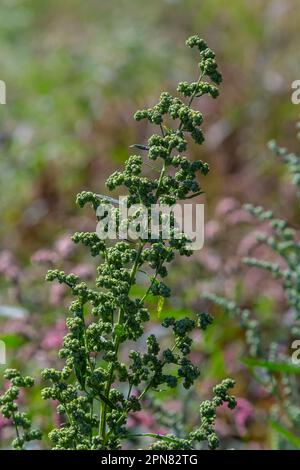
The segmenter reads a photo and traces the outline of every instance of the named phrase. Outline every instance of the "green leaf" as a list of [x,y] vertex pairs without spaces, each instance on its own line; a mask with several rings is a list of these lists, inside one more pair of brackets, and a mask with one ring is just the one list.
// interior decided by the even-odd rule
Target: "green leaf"
[[272,372],[277,372],[293,374],[300,374],[300,366],[297,365],[278,362],[274,362],[265,360],[261,360],[253,358],[247,358],[242,360],[242,363],[247,366],[252,367],[257,367],[262,368],[268,370]]
[[118,338],[120,338],[124,335],[125,331],[125,329],[123,325],[119,324],[116,324],[114,328],[114,332]]
[[137,149],[146,151],[149,150],[149,147],[144,145],[138,144],[137,144],[130,145],[130,148],[137,148]]
[[165,299],[165,307],[161,313],[161,320],[166,318],[169,317],[173,317],[177,320],[183,317],[185,317],[189,315],[193,316],[193,313],[186,309],[180,309],[176,310],[173,308],[168,307],[167,303],[167,299]]
[[114,409],[118,409],[117,408],[112,401],[107,398],[106,396],[101,393],[98,393],[99,396],[102,401],[107,404],[110,408]]
[[0,336],[0,340],[4,342],[5,346],[8,348],[16,348],[21,346],[26,342],[25,338],[20,336],[16,334],[12,334],[10,335],[4,335]]
[[287,429],[282,425],[279,423],[275,421],[271,420],[270,423],[271,427],[282,436],[290,443],[295,447],[300,450],[300,438],[293,433]]
[[159,296],[157,308],[157,315],[158,319],[160,319],[162,310],[164,305],[165,299],[164,297],[160,296]]

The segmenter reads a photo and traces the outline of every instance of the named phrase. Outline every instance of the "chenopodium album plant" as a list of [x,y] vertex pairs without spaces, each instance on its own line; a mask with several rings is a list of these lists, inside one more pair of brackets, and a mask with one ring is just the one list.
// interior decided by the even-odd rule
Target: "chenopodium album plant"
[[[300,332],[300,251],[299,232],[285,220],[277,218],[271,210],[265,210],[260,206],[256,207],[247,203],[243,208],[261,222],[270,224],[271,234],[261,233],[257,236],[257,241],[270,249],[272,256],[272,261],[250,257],[244,258],[244,263],[249,266],[263,269],[268,272],[281,282],[289,309],[288,313],[289,319],[280,316],[278,326],[278,335],[270,344],[266,344],[264,329],[257,318],[247,309],[240,308],[235,302],[213,294],[206,294],[205,298],[211,300],[223,308],[233,317],[239,319],[241,325],[246,331],[246,338],[249,348],[250,358],[245,360],[246,364],[253,368],[257,368],[255,377],[275,399],[275,403],[272,409],[271,426],[275,432],[273,439],[275,447],[280,448],[292,447],[300,448],[300,406],[299,381],[295,372],[299,373],[299,365],[291,363],[291,356],[295,343],[299,348]],[[285,148],[279,147],[275,141],[271,141],[268,146],[272,152],[284,162],[297,190],[297,197],[300,198],[300,156],[289,151]],[[296,126],[300,130],[300,122]],[[274,262],[274,254],[277,259]],[[300,141],[300,132],[298,136]]]
[[[213,320],[207,313],[198,313],[194,319],[187,317],[176,320],[172,317],[163,319],[162,326],[173,333],[173,342],[163,351],[154,333],[145,338],[145,351],[130,350],[126,364],[120,361],[120,351],[127,341],[135,342],[145,334],[144,328],[150,317],[146,304],[148,295],[157,296],[160,301],[172,294],[168,286],[162,281],[168,274],[166,265],[172,261],[176,253],[186,257],[191,255],[190,242],[184,234],[175,237],[176,227],[174,223],[170,239],[152,238],[133,240],[119,240],[110,246],[107,240],[100,239],[96,233],[75,233],[72,240],[89,248],[93,257],[99,257],[100,263],[97,269],[96,288],[91,288],[74,275],[55,270],[48,271],[47,280],[60,282],[67,285],[75,299],[70,306],[70,314],[66,321],[69,332],[65,337],[59,356],[66,362],[62,370],[47,369],[42,372],[42,377],[52,385],[42,390],[42,398],[58,401],[57,411],[64,423],[59,429],[53,429],[49,436],[54,449],[120,449],[123,441],[131,437],[126,425],[128,414],[142,409],[144,396],[165,387],[175,388],[180,383],[188,390],[201,373],[189,357],[192,345],[191,333],[196,328],[205,330]],[[153,108],[137,111],[134,118],[138,121],[146,119],[159,130],[149,138],[147,145],[134,145],[147,154],[149,159],[161,162],[158,177],[153,179],[143,175],[143,158],[139,155],[130,156],[126,162],[124,172],[114,172],[106,182],[109,191],[124,185],[128,192],[128,208],[137,203],[149,207],[153,204],[165,204],[171,206],[177,202],[192,198],[202,192],[196,177],[197,172],[205,176],[209,170],[208,164],[201,161],[190,161],[182,154],[187,148],[187,136],[191,137],[199,145],[204,139],[200,126],[203,121],[202,113],[191,108],[195,99],[207,94],[214,98],[218,97],[218,90],[214,84],[220,84],[222,77],[218,71],[214,53],[198,35],[187,39],[187,46],[198,49],[200,56],[198,81],[190,84],[185,82],[180,83],[177,90],[183,96],[183,100],[166,92],[162,93],[158,103]],[[205,401],[200,404],[199,426],[183,438],[174,434],[163,435],[145,434],[154,438],[153,449],[194,449],[206,442],[210,449],[218,448],[219,441],[214,429],[217,408],[225,402],[231,410],[236,404],[234,397],[229,394],[229,390],[234,384],[234,380],[226,379],[214,388],[214,396],[211,401]],[[90,192],[82,192],[76,199],[80,207],[89,202],[95,211],[106,202],[106,198]],[[134,296],[132,291],[138,273],[146,271],[150,282],[141,299]],[[10,400],[8,415],[16,425],[20,418],[14,413],[18,406]],[[24,435],[19,435],[15,444],[19,449],[33,434],[26,431]],[[10,371],[6,377],[14,379],[15,372]],[[120,208],[114,209],[118,217]],[[4,395],[1,403],[7,403]],[[203,81],[206,76],[211,82]],[[176,128],[170,126],[177,122]]]

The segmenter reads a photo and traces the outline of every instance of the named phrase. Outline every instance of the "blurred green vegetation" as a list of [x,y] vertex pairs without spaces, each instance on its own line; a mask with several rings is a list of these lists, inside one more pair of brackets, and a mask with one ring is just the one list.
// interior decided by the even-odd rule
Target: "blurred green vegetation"
[[300,12],[297,0],[242,1],[200,0],[170,0],[143,2],[137,0],[101,1],[73,1],[2,0],[0,25],[1,63],[1,79],[7,83],[7,105],[0,107],[0,136],[1,152],[0,171],[2,223],[0,229],[1,242],[26,259],[33,248],[52,241],[55,235],[76,223],[69,218],[75,213],[74,195],[79,190],[87,188],[101,190],[105,176],[128,156],[131,142],[144,140],[149,130],[133,122],[132,114],[138,106],[151,104],[163,88],[172,89],[178,81],[195,77],[194,58],[185,51],[184,40],[189,34],[200,33],[216,51],[224,77],[220,99],[217,104],[205,103],[207,143],[200,155],[211,163],[212,171],[206,182],[208,210],[221,195],[233,193],[245,202],[250,199],[272,202],[278,188],[278,174],[271,159],[266,157],[265,144],[268,139],[291,129],[299,111],[290,101],[290,85],[299,72],[297,57]]
[[[153,0],[149,3],[138,0],[47,0],[2,0],[0,22],[0,78],[7,84],[7,104],[0,107],[0,248],[12,251],[24,270],[22,277],[23,294],[16,300],[5,282],[0,281],[1,303],[19,303],[29,311],[37,334],[26,328],[4,328],[1,337],[5,338],[14,364],[20,365],[23,358],[29,368],[55,362],[55,351],[40,352],[40,339],[62,314],[65,304],[49,306],[45,299],[48,295],[43,282],[45,267],[31,273],[30,258],[36,250],[52,247],[60,234],[88,227],[93,229],[95,222],[78,211],[75,204],[75,193],[86,189],[105,193],[104,182],[109,174],[123,163],[130,153],[130,144],[144,143],[151,130],[146,124],[134,122],[132,116],[137,108],[151,106],[162,90],[174,91],[177,81],[196,79],[195,58],[184,46],[185,38],[196,33],[202,36],[216,52],[224,80],[219,99],[214,102],[203,100],[201,106],[205,119],[203,127],[207,142],[200,148],[191,146],[191,157],[208,161],[212,169],[204,181],[207,220],[213,217],[216,204],[225,196],[271,208],[297,224],[299,211],[283,169],[266,150],[267,140],[277,138],[290,148],[295,150],[294,127],[300,108],[291,103],[291,82],[300,78],[299,61],[299,33],[300,15],[299,0]],[[259,395],[238,360],[243,352],[244,338],[236,323],[219,313],[215,322],[200,341],[197,352],[206,382],[196,391],[201,399],[211,391],[210,383],[229,374],[240,374],[236,394],[251,400],[258,408],[255,418],[260,424],[266,411],[266,398]],[[199,253],[189,262],[179,266],[176,261],[168,283],[175,294],[159,314],[162,318],[169,314],[183,316],[188,309],[198,311],[202,306],[200,298],[208,284],[226,283],[222,274],[213,272],[208,279]],[[282,310],[282,305],[262,292],[248,292],[240,278],[231,286],[239,300],[251,303],[268,329],[272,329],[272,315]],[[212,247],[221,253],[221,263],[236,254],[238,242],[246,230],[238,227],[223,235]],[[262,426],[254,424],[246,438],[269,446],[270,437]],[[60,262],[66,271],[80,262],[78,256],[74,261]],[[22,341],[29,352],[19,350],[16,358],[11,352]],[[35,411],[46,407],[37,396],[34,400]],[[154,324],[160,307],[150,304]],[[185,400],[184,407],[194,406],[191,400]],[[49,407],[46,411],[48,418],[52,411]]]

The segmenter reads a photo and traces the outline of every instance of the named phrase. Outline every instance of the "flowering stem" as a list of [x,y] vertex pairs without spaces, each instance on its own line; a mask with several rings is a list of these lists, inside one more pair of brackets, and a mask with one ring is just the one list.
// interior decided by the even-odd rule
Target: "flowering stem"
[[[139,266],[140,260],[140,256],[143,250],[145,243],[139,240],[139,246],[135,260],[132,269],[130,276],[130,280],[129,285],[130,285],[128,295],[132,285],[137,271]],[[105,441],[106,425],[107,403],[102,401],[101,417],[100,422],[100,434],[104,442]],[[110,366],[110,374],[107,383],[105,391],[105,397],[109,400],[109,395],[113,380],[114,368],[113,362]],[[121,307],[119,310],[119,317],[116,325],[123,325],[124,319],[124,311]],[[115,342],[115,356],[117,357],[120,344],[120,336],[117,336]]]

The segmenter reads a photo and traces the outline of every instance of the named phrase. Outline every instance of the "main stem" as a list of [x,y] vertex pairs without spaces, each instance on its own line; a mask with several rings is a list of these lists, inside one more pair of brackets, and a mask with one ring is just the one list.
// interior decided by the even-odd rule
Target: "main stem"
[[[140,256],[144,246],[146,242],[139,241],[139,246],[134,264],[133,265],[130,276],[130,285],[128,293],[129,295],[130,290],[136,274],[139,264],[140,260]],[[101,412],[100,427],[100,434],[104,442],[106,435],[106,425],[107,407],[107,403],[102,402]],[[114,370],[114,364],[110,364],[110,374],[107,383],[105,391],[105,397],[109,399],[109,394],[112,386]],[[123,325],[124,319],[124,311],[121,307],[119,310],[119,315],[118,320],[116,325]],[[116,358],[119,350],[120,342],[120,336],[117,336],[115,340],[115,348],[114,350]]]
[[[106,439],[106,436],[107,403],[102,401],[101,410],[101,414],[99,426],[99,432],[104,443]],[[139,240],[139,246],[134,264],[131,271],[130,280],[130,285],[128,293],[129,294],[135,276],[139,265],[140,260],[140,256],[145,245],[146,241]],[[106,385],[105,392],[105,396],[108,400],[113,380],[114,370],[114,364],[110,364],[110,370],[109,377]],[[164,161],[160,174],[156,193],[156,198],[158,198],[162,180],[165,174],[166,170],[166,165]],[[120,307],[118,320],[116,325],[123,325],[124,321],[124,310]],[[115,340],[115,357],[117,357],[121,340],[118,335]],[[139,399],[143,399],[142,398],[151,386],[151,381],[139,397]],[[196,95],[195,91],[190,98],[188,103],[188,107],[190,107]],[[160,125],[160,130],[164,138],[165,134],[162,124]],[[198,84],[203,77],[204,73],[201,73],[198,79]],[[179,127],[180,131],[182,127],[182,123]]]

